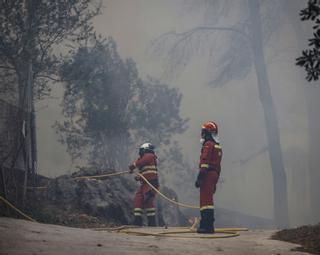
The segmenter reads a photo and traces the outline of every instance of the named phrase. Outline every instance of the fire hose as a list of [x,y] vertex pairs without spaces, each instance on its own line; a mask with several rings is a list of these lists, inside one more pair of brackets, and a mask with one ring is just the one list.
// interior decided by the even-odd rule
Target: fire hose
[[[196,233],[196,230],[193,228],[196,223],[190,228],[175,228],[175,231],[163,231],[163,228],[160,228],[160,232],[152,232],[140,231],[144,228],[139,228],[131,226],[123,226],[115,228],[99,228],[93,229],[99,231],[107,231],[130,234],[138,235],[143,236],[159,236],[164,237],[187,238],[202,238],[206,239],[217,238],[223,238],[234,237],[239,235],[238,231],[247,231],[247,228],[216,228],[215,231],[218,235],[198,235],[194,236],[178,235],[176,234],[189,234]],[[155,187],[141,174],[137,172],[137,175],[153,189],[160,196],[164,199],[171,203],[182,207],[196,209],[200,209],[200,207],[179,202],[169,198],[166,196]],[[97,179],[107,177],[116,176],[129,173],[129,171],[123,171],[119,172],[90,176],[81,176],[72,178],[76,180],[91,179]],[[17,208],[4,198],[0,196],[0,200],[16,211],[25,218],[31,221],[35,222],[37,221],[27,215]],[[49,183],[45,186],[37,187],[28,187],[35,189],[44,189],[48,187]],[[157,228],[149,228],[152,229],[159,229]]]

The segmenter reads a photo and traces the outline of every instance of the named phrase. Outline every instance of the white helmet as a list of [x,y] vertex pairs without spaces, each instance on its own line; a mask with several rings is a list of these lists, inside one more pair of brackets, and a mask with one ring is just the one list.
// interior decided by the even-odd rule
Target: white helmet
[[139,154],[142,156],[144,153],[149,152],[154,152],[155,147],[150,143],[143,143],[139,148]]

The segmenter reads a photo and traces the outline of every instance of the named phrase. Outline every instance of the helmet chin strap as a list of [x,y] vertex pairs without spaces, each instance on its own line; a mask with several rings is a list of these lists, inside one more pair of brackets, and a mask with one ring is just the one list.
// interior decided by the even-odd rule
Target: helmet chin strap
[[203,137],[201,137],[200,142],[202,144],[207,140],[211,140],[211,137],[216,143],[220,143],[220,140],[218,134],[207,134],[207,136]]

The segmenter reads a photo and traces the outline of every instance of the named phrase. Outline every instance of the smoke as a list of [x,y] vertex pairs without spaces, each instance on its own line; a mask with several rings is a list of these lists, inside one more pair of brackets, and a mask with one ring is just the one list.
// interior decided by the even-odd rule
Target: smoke
[[[268,218],[273,218],[273,189],[271,169],[268,152],[271,148],[266,148],[266,133],[262,107],[259,100],[256,75],[252,70],[245,79],[231,81],[222,87],[213,89],[207,86],[210,69],[206,56],[193,56],[182,71],[170,81],[163,75],[164,63],[160,56],[154,57],[149,54],[151,41],[163,34],[170,31],[182,32],[201,24],[203,16],[199,11],[184,13],[181,9],[185,1],[129,0],[105,1],[104,13],[95,19],[96,30],[105,36],[112,36],[117,43],[119,52],[122,58],[132,58],[135,62],[142,78],[151,76],[164,80],[174,87],[178,88],[183,95],[181,110],[183,118],[190,118],[188,130],[184,134],[174,137],[180,142],[185,159],[196,172],[200,151],[200,126],[204,121],[213,120],[218,122],[224,154],[222,165],[222,181],[219,185],[215,199],[217,206],[251,215]],[[294,29],[290,21],[283,19],[281,27],[271,38],[265,49],[269,80],[280,127],[280,136],[288,186],[290,224],[294,225],[312,223],[310,219],[310,197],[308,165],[309,142],[307,105],[303,86],[313,86],[309,84],[302,84],[302,79],[294,62],[300,51]],[[38,113],[40,173],[50,176],[66,173],[70,167],[70,160],[66,154],[64,147],[56,142],[57,137],[49,127],[60,117],[59,100],[55,100],[49,107]],[[198,191],[194,189],[193,183],[186,183],[186,185],[173,188],[183,202],[199,203],[195,200]],[[298,17],[299,9],[292,10]],[[314,93],[320,93],[318,88],[313,88]],[[63,95],[57,88],[56,95]],[[319,103],[313,107],[319,110]],[[193,192],[195,196],[185,196]],[[319,116],[311,116],[319,120]]]

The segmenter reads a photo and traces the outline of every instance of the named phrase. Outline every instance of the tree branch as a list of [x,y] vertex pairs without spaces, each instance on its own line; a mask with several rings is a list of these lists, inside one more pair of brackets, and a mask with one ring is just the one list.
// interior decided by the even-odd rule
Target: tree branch
[[194,34],[198,32],[209,31],[226,31],[235,32],[247,39],[248,41],[249,35],[247,34],[243,31],[235,28],[229,27],[213,27],[199,26],[201,27],[196,27],[192,29],[185,32],[180,33],[174,32],[176,31],[171,31],[162,35],[154,40],[155,42],[169,37],[170,36],[181,37],[174,47],[177,47],[180,43],[188,38],[193,36]]
[[229,27],[211,27],[202,26],[193,28],[192,29],[185,32],[178,33],[173,31],[164,34],[160,37],[170,35],[183,36],[184,36],[188,34],[191,35],[191,34],[196,32],[205,30],[210,31],[210,30],[215,31],[222,30],[235,32],[247,37],[248,35],[243,31],[235,28]]

